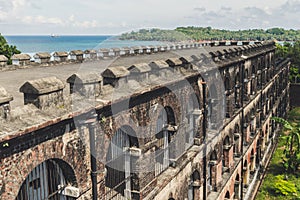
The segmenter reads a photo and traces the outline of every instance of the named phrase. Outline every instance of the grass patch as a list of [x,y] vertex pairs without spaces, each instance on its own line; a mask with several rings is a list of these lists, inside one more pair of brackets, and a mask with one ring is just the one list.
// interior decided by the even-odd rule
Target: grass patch
[[[261,200],[294,200],[298,199],[300,200],[300,174],[299,172],[295,174],[288,174],[288,178],[287,180],[290,184],[294,184],[296,188],[296,192],[295,194],[291,194],[286,196],[278,193],[275,188],[275,183],[278,183],[278,178],[277,180],[276,176],[285,174],[285,170],[282,164],[282,159],[284,147],[286,141],[284,139],[280,138],[279,139],[277,148],[275,151],[273,155],[269,166],[267,170],[267,174],[262,184],[256,197],[256,199]],[[300,121],[300,108],[296,108],[289,112],[288,121],[294,123],[299,123]]]

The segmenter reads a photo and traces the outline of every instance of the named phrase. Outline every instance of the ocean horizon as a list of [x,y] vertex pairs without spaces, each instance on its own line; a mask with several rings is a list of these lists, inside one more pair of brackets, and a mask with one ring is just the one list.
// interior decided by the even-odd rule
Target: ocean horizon
[[72,50],[85,50],[90,49],[111,48],[115,47],[115,48],[146,45],[161,45],[163,42],[155,41],[145,41],[123,40],[119,40],[117,36],[109,35],[61,35],[57,36],[45,35],[3,35],[7,41],[11,45],[15,45],[22,53],[26,53],[31,54],[39,52],[47,52],[52,53],[56,51],[66,51],[68,52]]

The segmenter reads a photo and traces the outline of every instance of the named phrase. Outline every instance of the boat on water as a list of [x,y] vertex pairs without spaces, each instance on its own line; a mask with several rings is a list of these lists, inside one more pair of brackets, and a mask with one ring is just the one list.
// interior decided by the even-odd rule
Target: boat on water
[[56,34],[55,34],[53,34],[49,35],[53,38],[56,38],[60,36]]

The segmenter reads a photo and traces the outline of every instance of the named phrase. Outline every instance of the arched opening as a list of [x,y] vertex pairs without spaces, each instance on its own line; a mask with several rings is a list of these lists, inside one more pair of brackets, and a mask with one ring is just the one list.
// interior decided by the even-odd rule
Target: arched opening
[[256,92],[256,70],[255,65],[252,65],[252,69],[251,84],[250,88],[251,86],[251,93],[253,96]]
[[[65,162],[61,160],[57,159],[52,159],[45,161],[33,169],[26,178],[21,187],[18,194],[16,200],[39,200],[48,199],[67,200],[76,199],[79,195],[79,189],[75,187],[77,186],[75,174],[72,168]],[[66,186],[74,191],[74,196],[67,196],[71,194],[65,193]]]
[[229,136],[226,136],[224,140],[223,141],[223,157],[222,161],[223,167],[223,172],[227,172],[229,170],[230,166],[230,153],[232,154],[234,153],[229,151],[231,151],[231,146],[232,148]]
[[234,155],[235,157],[239,157],[240,156],[241,142],[240,128],[238,124],[236,124],[234,130]]
[[251,162],[250,170],[252,173],[255,169],[256,163],[255,164],[256,161],[255,156],[254,149],[251,150],[250,162]]
[[226,75],[225,80],[225,85],[224,83],[225,87],[226,101],[226,117],[229,118],[230,118],[233,112],[233,104],[232,100],[233,101],[231,93],[231,84],[230,75],[228,75],[230,74]]
[[187,128],[185,138],[185,144],[186,142],[185,148],[187,149],[191,147],[194,143],[194,139],[196,135],[197,127],[197,121],[200,115],[199,104],[198,100],[195,93],[191,94],[188,100],[188,102],[186,110],[187,116],[186,114],[187,122]]
[[234,97],[235,103],[235,107],[238,108],[240,107],[240,73],[238,72],[235,77],[235,90]]
[[216,191],[217,191],[217,163],[218,165],[217,160],[217,154],[215,150],[211,153],[210,158],[210,162],[207,164],[209,164],[208,169],[208,182],[207,180],[208,186],[208,192],[213,190]]
[[162,173],[165,169],[167,169],[170,163],[170,157],[172,156],[172,152],[170,152],[170,145],[171,139],[174,134],[177,130],[175,128],[175,116],[173,111],[172,108],[167,106],[163,108],[158,116],[156,124],[156,139],[158,140],[155,158],[155,176],[157,176]]
[[248,185],[249,179],[249,175],[248,162],[249,161],[245,160],[243,166],[243,183],[246,188]]
[[267,124],[265,128],[265,140],[268,144],[270,138],[269,133],[269,125]]
[[230,194],[228,190],[225,195],[225,199],[230,199]]
[[234,199],[240,199],[240,178],[239,174],[237,174],[235,179],[234,190]]
[[200,192],[201,182],[201,178],[200,174],[197,170],[191,175],[190,180],[188,194],[188,199],[191,200],[195,200],[200,199]]
[[253,108],[251,109],[251,113],[250,120],[251,118],[250,127],[250,135],[253,137],[255,135],[256,127],[256,120],[255,109]]
[[207,115],[208,121],[208,128],[210,129],[214,129],[218,127],[218,115],[222,111],[217,109],[221,106],[218,106],[219,104],[218,94],[216,86],[213,83],[211,86],[210,84],[208,95],[208,111]]
[[106,164],[107,174],[105,178],[105,184],[109,192],[107,192],[107,198],[124,197],[130,199],[134,197],[134,193],[131,191],[139,191],[139,183],[138,179],[136,175],[132,170],[136,163],[138,155],[132,153],[132,149],[135,148],[135,153],[139,146],[138,141],[136,135],[134,131],[131,127],[127,126],[123,126],[117,130],[112,139],[109,147],[106,160]]
[[243,99],[244,101],[248,101],[249,99],[249,93],[250,95],[249,90],[249,76],[248,69],[245,69],[244,76],[244,81],[243,79],[244,83],[244,95]]
[[231,88],[230,82],[230,78],[228,77],[229,75],[228,76],[226,75],[224,83],[225,89],[225,91],[229,91]]

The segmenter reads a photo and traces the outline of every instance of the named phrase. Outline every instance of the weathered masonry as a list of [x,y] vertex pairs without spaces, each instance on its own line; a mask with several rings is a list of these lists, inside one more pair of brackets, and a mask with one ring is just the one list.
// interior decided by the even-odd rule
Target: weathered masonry
[[[183,48],[171,57],[148,60],[141,55],[133,63],[110,67],[101,73],[72,73],[65,82],[54,77],[29,80],[20,86],[20,92],[24,93],[24,106],[12,109],[9,103],[14,99],[4,88],[0,86],[0,199],[126,199],[160,200],[209,199],[253,199],[266,166],[273,151],[279,126],[270,119],[275,116],[284,117],[289,107],[289,61],[275,58],[275,42],[265,42],[249,45],[214,46],[207,48],[210,53],[203,53],[203,48],[195,45]],[[69,95],[63,95],[69,83]],[[144,61],[137,64],[137,60]]]

